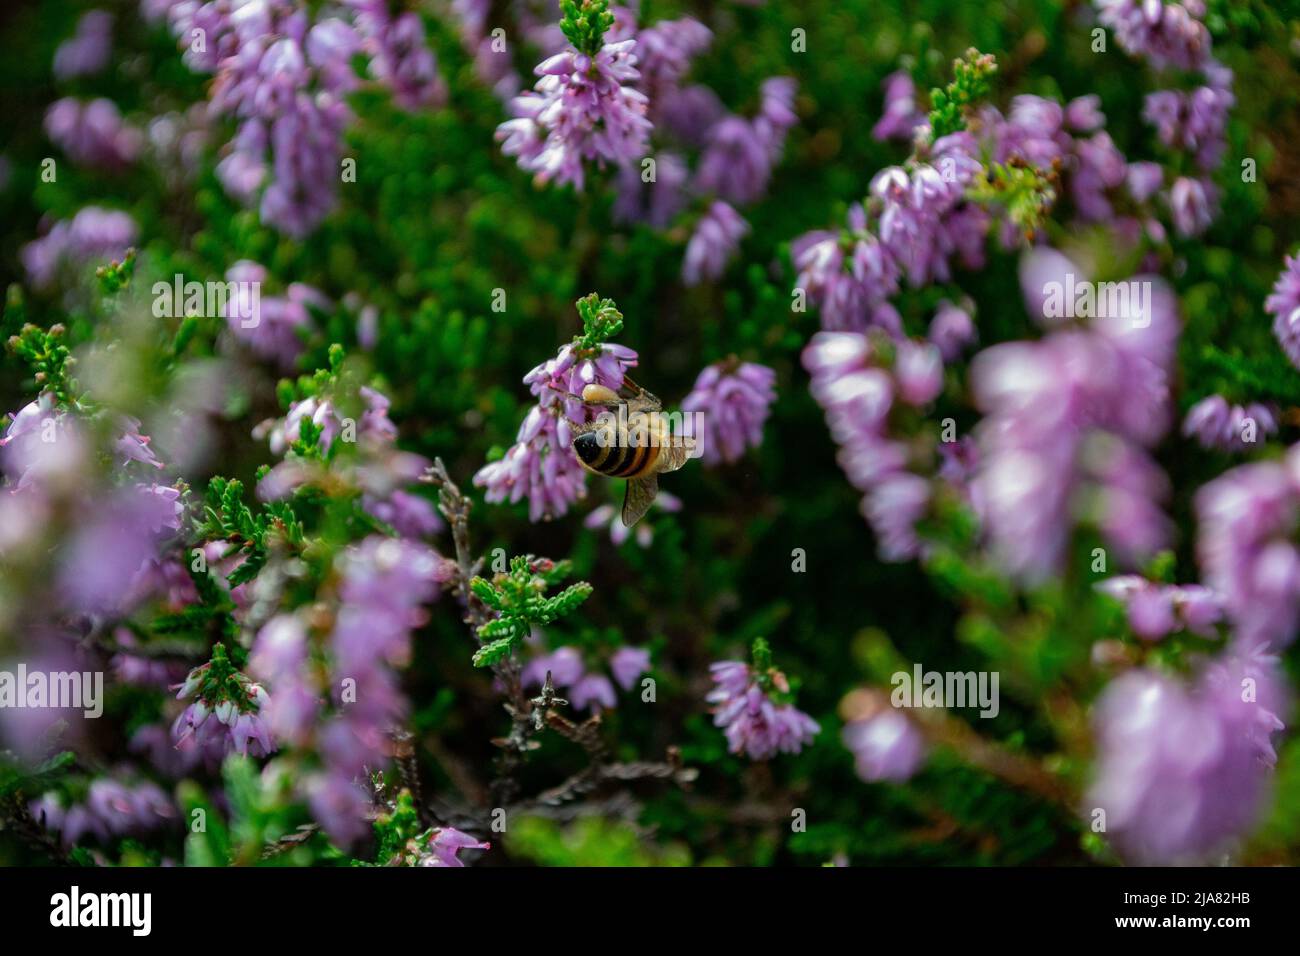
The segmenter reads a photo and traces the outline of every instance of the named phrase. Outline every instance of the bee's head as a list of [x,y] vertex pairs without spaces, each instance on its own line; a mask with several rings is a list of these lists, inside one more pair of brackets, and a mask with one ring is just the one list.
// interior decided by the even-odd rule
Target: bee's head
[[586,432],[577,436],[573,442],[573,449],[583,464],[590,465],[600,456],[605,446],[601,441],[597,430]]

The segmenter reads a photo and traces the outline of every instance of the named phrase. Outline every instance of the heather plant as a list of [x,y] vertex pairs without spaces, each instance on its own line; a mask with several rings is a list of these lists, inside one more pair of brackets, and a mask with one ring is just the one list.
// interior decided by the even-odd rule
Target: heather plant
[[[409,0],[52,0],[0,12],[0,266],[5,276],[0,418],[0,863],[358,866],[1295,863],[1300,848],[1300,751],[1291,732],[1300,606],[1300,193],[1296,189],[1299,8],[1218,0],[812,3]],[[629,527],[622,515],[653,455],[633,449],[603,472],[574,449],[607,411],[647,404],[687,423],[691,452]]]

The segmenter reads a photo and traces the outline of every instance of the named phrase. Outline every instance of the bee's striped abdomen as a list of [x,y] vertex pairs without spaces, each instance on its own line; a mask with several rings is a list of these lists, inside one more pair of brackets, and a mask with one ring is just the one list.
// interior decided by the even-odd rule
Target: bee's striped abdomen
[[630,443],[626,429],[619,429],[616,444],[601,440],[601,435],[609,436],[610,432],[589,431],[578,436],[573,443],[574,450],[584,465],[593,471],[609,477],[634,478],[647,474],[653,469],[659,457],[660,449],[658,445],[646,442],[634,445]]

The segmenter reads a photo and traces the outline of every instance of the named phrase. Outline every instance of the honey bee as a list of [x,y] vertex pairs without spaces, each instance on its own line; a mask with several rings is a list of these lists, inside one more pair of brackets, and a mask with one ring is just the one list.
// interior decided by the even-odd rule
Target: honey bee
[[588,406],[607,409],[593,422],[571,424],[575,434],[571,446],[581,465],[590,472],[604,476],[626,479],[626,491],[621,516],[624,525],[630,528],[648,511],[658,494],[658,474],[680,470],[690,458],[696,457],[696,441],[693,437],[672,433],[670,416],[662,414],[662,402],[625,376],[623,385],[616,391],[595,383],[585,386],[580,396],[558,389],[561,393]]

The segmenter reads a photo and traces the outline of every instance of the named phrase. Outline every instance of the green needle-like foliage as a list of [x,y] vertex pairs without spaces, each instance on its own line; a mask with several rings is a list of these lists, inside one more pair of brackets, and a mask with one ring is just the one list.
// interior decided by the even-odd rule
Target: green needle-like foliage
[[471,582],[471,590],[497,617],[478,628],[478,635],[483,644],[474,655],[473,664],[479,667],[492,666],[508,656],[519,641],[528,635],[534,625],[547,625],[567,615],[591,595],[593,588],[586,582],[573,583],[558,594],[548,597],[545,591],[569,573],[568,563],[529,556],[517,556],[510,561],[510,571],[496,574],[491,582],[477,576]]
[[933,139],[937,139],[965,128],[965,117],[967,109],[974,103],[986,98],[990,91],[990,79],[997,70],[997,61],[992,55],[982,54],[971,47],[961,59],[955,60],[953,66],[954,78],[946,87],[932,90],[930,120]]

